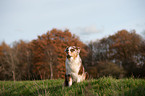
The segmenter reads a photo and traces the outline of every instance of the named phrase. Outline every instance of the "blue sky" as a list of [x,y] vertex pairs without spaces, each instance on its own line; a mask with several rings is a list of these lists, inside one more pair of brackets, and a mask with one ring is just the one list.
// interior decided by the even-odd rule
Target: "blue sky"
[[79,36],[82,41],[86,43],[87,41],[99,39],[115,33],[120,30],[125,29],[129,31],[135,29],[137,33],[141,35],[145,34],[145,0],[0,0],[0,42],[4,41],[9,44],[11,44],[15,41],[23,40],[28,41],[30,41],[37,38],[37,36],[47,32],[48,31],[54,28],[61,29],[63,30],[67,28],[68,29],[73,33]]

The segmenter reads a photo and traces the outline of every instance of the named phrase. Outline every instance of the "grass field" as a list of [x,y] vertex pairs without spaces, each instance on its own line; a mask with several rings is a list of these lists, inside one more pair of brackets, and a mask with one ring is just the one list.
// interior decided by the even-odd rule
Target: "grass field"
[[145,96],[145,80],[143,79],[132,79],[134,78],[126,79],[115,79],[111,77],[104,77],[102,78],[89,80],[76,84],[75,84],[70,87],[62,87],[64,80],[60,79],[56,80],[49,80],[23,81],[15,81],[17,82],[9,81],[0,81],[0,96]]

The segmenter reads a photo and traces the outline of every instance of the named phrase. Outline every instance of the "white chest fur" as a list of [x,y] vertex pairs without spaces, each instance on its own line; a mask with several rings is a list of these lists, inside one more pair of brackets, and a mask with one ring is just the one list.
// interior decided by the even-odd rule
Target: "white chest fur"
[[78,55],[75,59],[71,58],[70,59],[66,59],[65,65],[66,67],[66,74],[78,74],[81,64],[82,63],[81,60],[80,56]]

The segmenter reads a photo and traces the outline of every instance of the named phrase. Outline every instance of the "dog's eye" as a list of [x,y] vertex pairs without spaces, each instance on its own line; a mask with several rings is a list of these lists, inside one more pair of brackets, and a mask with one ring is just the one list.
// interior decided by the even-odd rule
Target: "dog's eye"
[[72,49],[70,51],[72,52],[76,50]]

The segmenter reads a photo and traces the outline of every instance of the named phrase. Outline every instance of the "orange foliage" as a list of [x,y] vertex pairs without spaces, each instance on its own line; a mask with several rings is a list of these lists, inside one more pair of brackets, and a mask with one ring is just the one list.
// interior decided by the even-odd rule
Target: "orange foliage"
[[[32,41],[33,59],[34,68],[33,71],[34,72],[40,75],[43,75],[42,78],[46,78],[49,77],[50,79],[50,74],[53,72],[53,78],[64,78],[65,70],[65,62],[66,56],[64,51],[67,46],[77,46],[81,47],[82,51],[81,50],[81,55],[82,57],[87,55],[87,53],[85,49],[85,44],[82,43],[77,36],[73,35],[67,30],[64,31],[56,29],[52,29],[49,33],[48,31],[47,33],[37,37],[39,38],[37,39]],[[52,71],[50,67],[50,63],[52,66],[53,71]],[[50,53],[48,54],[46,56],[46,53]],[[50,56],[50,54],[54,54]],[[52,60],[52,62],[49,61]],[[43,70],[44,72],[42,72]],[[45,76],[44,75],[45,72]],[[50,60],[47,60],[48,59]],[[42,74],[39,74],[40,73]]]

